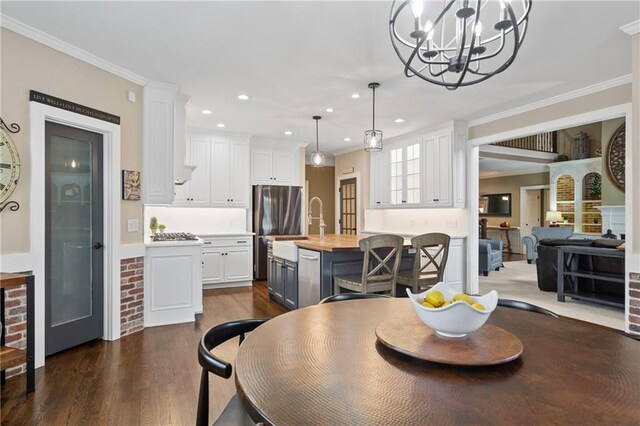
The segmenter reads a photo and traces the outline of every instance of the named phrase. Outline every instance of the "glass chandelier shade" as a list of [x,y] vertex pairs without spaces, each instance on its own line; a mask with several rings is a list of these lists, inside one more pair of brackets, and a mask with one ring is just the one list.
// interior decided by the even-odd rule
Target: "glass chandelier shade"
[[318,122],[321,118],[321,116],[314,116],[313,118],[316,123],[316,151],[312,152],[310,159],[310,164],[314,167],[324,167],[326,162],[326,158],[324,153],[319,150],[319,141]]
[[431,83],[446,87],[451,90],[481,82],[507,69],[514,61],[525,37],[532,0],[446,0],[442,3],[428,2],[421,0],[394,0],[390,14],[389,27],[392,44],[397,55],[404,65],[405,76],[410,77],[416,76]]
[[378,83],[369,83],[368,87],[372,89],[373,93],[373,114],[372,129],[364,131],[364,147],[365,151],[373,152],[382,151],[383,147],[382,138],[383,140],[383,131],[375,129],[375,90],[381,85]]

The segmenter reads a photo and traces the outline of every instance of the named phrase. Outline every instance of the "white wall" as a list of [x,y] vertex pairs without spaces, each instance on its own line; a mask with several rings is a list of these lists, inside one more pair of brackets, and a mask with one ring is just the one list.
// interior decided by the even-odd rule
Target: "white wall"
[[163,224],[167,227],[165,232],[189,232],[195,234],[201,234],[235,232],[247,232],[247,209],[239,208],[205,208],[183,207],[149,206],[145,206],[144,213],[144,224],[145,240],[147,240],[150,234],[148,225],[151,217],[156,215],[159,224]]
[[417,235],[430,232],[440,232],[458,237],[463,236],[467,236],[467,209],[432,209],[366,209],[364,222],[366,225],[364,232],[386,232],[409,235]]

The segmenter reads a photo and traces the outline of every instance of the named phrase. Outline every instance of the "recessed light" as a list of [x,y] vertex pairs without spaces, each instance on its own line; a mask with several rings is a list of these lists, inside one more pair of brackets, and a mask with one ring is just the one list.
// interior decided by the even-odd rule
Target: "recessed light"
[[202,114],[208,115],[212,114],[212,111],[205,109],[206,110],[202,110]]
[[334,109],[332,108],[328,108],[327,107],[326,112],[330,113],[334,112]]
[[245,94],[240,94],[239,96],[238,94],[238,99],[243,100],[248,100],[249,98],[249,96]]
[[354,99],[357,99],[361,96],[357,93],[354,93],[350,96]]
[[223,123],[219,123],[218,122],[217,127],[222,128],[226,127],[225,126],[225,124]]
[[288,130],[283,133],[286,135],[292,135],[292,131],[291,131]]
[[394,122],[397,123],[403,123],[405,120],[401,118],[397,118],[399,119],[395,119]]
[[351,140],[351,138],[347,138],[349,137],[345,138],[344,139],[345,142],[350,142]]

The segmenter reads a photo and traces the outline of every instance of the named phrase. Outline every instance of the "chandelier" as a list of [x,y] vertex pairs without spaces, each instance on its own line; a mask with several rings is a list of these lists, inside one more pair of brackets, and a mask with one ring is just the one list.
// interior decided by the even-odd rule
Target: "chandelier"
[[372,126],[371,130],[366,130],[364,133],[364,147],[365,151],[381,151],[383,147],[382,140],[383,136],[383,132],[380,130],[376,130],[375,125],[375,91],[381,84],[374,82],[368,84],[368,88],[372,89],[373,95],[373,99]]
[[312,116],[316,123],[316,151],[312,152],[310,158],[310,162],[313,167],[324,167],[326,161],[325,154],[320,151],[319,148],[318,126],[318,122],[321,118],[321,116]]
[[467,86],[481,82],[505,70],[513,63],[525,37],[532,0],[457,0],[444,0],[441,7],[436,7],[436,2],[425,2],[421,0],[394,0],[391,10],[389,25],[392,44],[396,53],[405,66],[404,71],[406,77],[416,76],[427,81],[454,90],[461,86]]

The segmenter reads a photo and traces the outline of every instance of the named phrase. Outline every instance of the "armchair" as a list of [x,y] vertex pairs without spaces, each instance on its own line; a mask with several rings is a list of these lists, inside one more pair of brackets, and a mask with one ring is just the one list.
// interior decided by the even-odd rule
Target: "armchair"
[[532,234],[522,238],[522,243],[525,245],[527,257],[527,262],[530,264],[538,258],[537,247],[540,240],[545,239],[567,239],[571,237],[573,233],[573,229],[569,227],[542,227],[534,226],[532,229]]
[[489,270],[494,270],[498,271],[503,265],[502,257],[503,249],[503,242],[499,240],[479,239],[479,270],[484,276],[488,276]]

